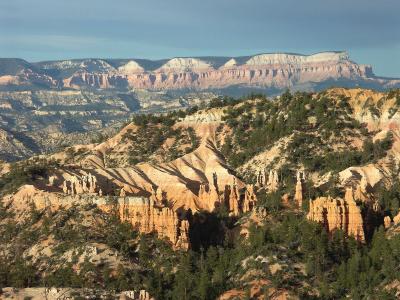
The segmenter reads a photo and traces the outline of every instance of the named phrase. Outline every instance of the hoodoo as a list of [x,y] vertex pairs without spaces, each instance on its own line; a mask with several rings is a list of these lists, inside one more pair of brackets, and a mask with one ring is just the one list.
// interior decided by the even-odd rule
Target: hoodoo
[[142,233],[149,233],[156,232],[159,238],[167,238],[176,249],[182,249],[187,250],[189,247],[189,224],[187,220],[181,219],[179,218],[178,214],[168,207],[160,207],[152,200],[146,198],[134,197],[125,197],[123,198],[118,198],[115,203],[106,201],[108,199],[96,199],[95,202],[101,209],[107,212],[117,211],[121,220],[129,222]]
[[357,240],[361,242],[365,242],[364,223],[360,209],[355,202],[352,189],[348,187],[344,199],[327,197],[319,197],[314,200],[310,200],[309,212],[307,216],[308,219],[320,223],[331,233],[337,229],[343,230],[347,235],[351,235]]
[[297,206],[301,208],[303,203],[303,186],[305,178],[304,172],[298,171],[296,175],[297,182],[296,183],[295,194],[294,199],[297,205]]

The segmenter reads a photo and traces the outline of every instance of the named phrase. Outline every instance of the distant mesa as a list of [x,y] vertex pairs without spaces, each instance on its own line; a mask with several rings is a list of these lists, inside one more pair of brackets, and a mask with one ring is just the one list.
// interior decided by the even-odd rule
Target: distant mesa
[[286,53],[267,53],[250,56],[234,57],[177,57],[170,59],[157,60],[137,59],[83,59],[30,63],[20,59],[0,59],[0,90],[59,89],[73,89],[77,90],[92,89],[109,89],[124,90],[141,89],[151,91],[185,90],[198,91],[220,91],[235,95],[248,93],[250,89],[257,88],[259,92],[278,93],[286,89],[316,91],[333,86],[371,88],[382,90],[400,87],[400,79],[391,79],[380,77],[374,74],[371,66],[358,64],[350,60],[348,53],[344,51],[329,51],[309,55]]
[[289,54],[282,53],[266,54],[262,54],[254,56],[247,61],[245,65],[259,65],[294,64],[321,63],[326,62],[338,62],[345,61],[349,59],[347,52],[324,52],[311,55]]

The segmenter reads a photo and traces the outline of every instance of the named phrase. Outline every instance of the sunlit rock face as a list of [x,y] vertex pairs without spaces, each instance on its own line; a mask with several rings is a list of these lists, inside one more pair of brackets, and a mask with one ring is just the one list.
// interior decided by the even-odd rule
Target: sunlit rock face
[[306,83],[345,78],[349,79],[366,78],[373,74],[370,66],[361,65],[351,62],[346,52],[325,52],[312,55],[304,55],[280,53],[255,55],[246,59],[240,58],[227,58],[222,66],[204,58],[175,58],[168,60],[157,68],[152,70],[144,67],[138,61],[132,60],[116,69],[106,68],[100,62],[96,72],[88,72],[84,67],[63,81],[64,86],[74,88],[81,86],[89,86],[99,88],[106,88],[122,86],[126,85],[133,88],[150,89],[183,89],[187,88],[200,90],[212,88],[223,88],[236,85],[284,88]]
[[109,212],[114,209],[116,209],[121,220],[129,222],[142,233],[147,233],[156,232],[159,238],[167,238],[172,244],[175,249],[182,249],[187,250],[189,247],[189,224],[187,220],[180,219],[177,213],[168,207],[158,206],[153,200],[141,197],[120,197],[114,206],[100,198],[96,200],[96,204],[104,211]]
[[314,200],[310,200],[310,205],[309,212],[307,216],[308,219],[322,224],[326,228],[328,232],[332,233],[336,230],[343,230],[347,235],[352,236],[357,240],[361,242],[365,242],[364,221],[362,216],[360,207],[356,203],[354,199],[353,190],[351,189],[347,189],[344,199],[327,197],[319,197]]
[[372,86],[391,87],[400,86],[400,80],[380,78],[374,75],[370,65],[360,65],[350,60],[349,55],[343,51],[331,51],[308,55],[284,53],[274,53],[240,57],[178,57],[155,61],[143,59],[84,59],[31,63],[21,60],[8,61],[5,63],[15,65],[12,72],[0,73],[0,87],[38,86],[52,88],[62,88],[83,89],[87,88],[106,89],[115,89],[177,90],[184,89],[198,90],[213,89],[222,89],[233,86],[270,88],[274,89],[297,88],[304,86],[312,86],[316,87],[320,84],[336,81],[346,82],[355,85],[363,84]]
[[[319,91],[331,86],[360,87],[382,90],[400,88],[400,79],[382,78],[374,75],[370,66],[357,64],[350,59],[346,52],[323,52],[311,55],[277,53],[238,57],[179,57],[158,60],[134,59],[80,59],[31,63],[20,59],[0,59],[0,124],[6,132],[0,133],[9,137],[0,141],[0,159],[10,161],[24,159],[34,154],[51,152],[77,142],[83,143],[107,132],[101,132],[104,128],[119,127],[132,113],[154,111],[160,112],[168,110],[181,109],[206,102],[221,94],[235,96],[247,95],[253,92],[277,95],[288,88],[294,90]],[[358,117],[373,126],[376,120],[369,113]],[[382,116],[392,126],[391,110],[386,110]],[[23,132],[24,136],[14,134],[14,132]],[[92,135],[88,140],[87,132]]]

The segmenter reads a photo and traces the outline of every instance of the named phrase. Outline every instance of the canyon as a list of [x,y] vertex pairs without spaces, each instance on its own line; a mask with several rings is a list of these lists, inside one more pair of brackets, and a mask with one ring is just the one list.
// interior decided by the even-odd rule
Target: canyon
[[[150,277],[147,272],[168,272],[169,276],[181,272],[181,262],[170,260],[198,255],[201,260],[211,260],[210,269],[217,265],[223,274],[241,274],[230,278],[234,282],[240,282],[240,287],[232,286],[218,294],[223,300],[243,296],[246,288],[252,296],[262,299],[264,292],[285,299],[298,294],[292,287],[270,287],[270,276],[296,278],[296,289],[312,294],[305,274],[313,271],[316,256],[299,255],[300,251],[323,251],[324,247],[315,247],[315,236],[319,237],[318,243],[333,244],[343,253],[351,242],[360,247],[377,245],[376,239],[387,237],[396,241],[400,220],[395,189],[398,181],[400,160],[399,150],[400,94],[394,90],[388,93],[362,89],[333,88],[317,93],[286,93],[273,99],[257,96],[236,100],[216,99],[203,108],[181,112],[139,116],[102,140],[89,143],[78,143],[50,154],[33,156],[21,162],[1,164],[1,212],[5,217],[1,227],[9,241],[1,248],[10,260],[15,246],[25,237],[5,231],[13,222],[42,233],[37,239],[32,232],[32,244],[28,243],[20,256],[36,265],[42,277],[53,271],[46,262],[51,256],[51,268],[70,268],[78,275],[89,262],[91,267],[99,270],[107,266],[112,278],[123,280],[132,273]],[[145,297],[150,298],[158,291],[140,279],[136,291],[150,291]],[[190,66],[198,68],[207,66],[193,60]],[[224,259],[216,258],[223,251],[230,251]],[[179,61],[165,68],[175,69]],[[227,273],[224,264],[230,264],[235,259]],[[126,69],[134,69],[138,66],[132,63]],[[116,229],[106,237],[101,234]],[[124,267],[127,273],[119,273]]]
[[347,53],[342,51],[331,51],[308,55],[284,53],[260,54],[251,56],[233,57],[186,57],[156,60],[136,59],[79,59],[31,63],[21,59],[0,58],[0,159],[7,161],[20,160],[36,154],[53,152],[77,143],[87,143],[113,135],[132,115],[144,113],[159,113],[204,105],[216,97],[223,96],[240,96],[252,93],[265,93],[276,96],[286,89],[294,90],[320,90],[330,86],[369,87],[382,90],[400,87],[400,79],[389,79],[374,75],[372,67],[367,65],[360,65],[352,61]]
[[313,221],[319,222],[326,228],[328,232],[332,233],[340,229],[346,234],[352,236],[357,240],[361,242],[365,242],[364,224],[360,209],[357,205],[354,198],[352,188],[346,190],[346,193],[344,199],[334,199],[330,197],[320,197],[314,200],[310,200],[310,209],[307,218]]

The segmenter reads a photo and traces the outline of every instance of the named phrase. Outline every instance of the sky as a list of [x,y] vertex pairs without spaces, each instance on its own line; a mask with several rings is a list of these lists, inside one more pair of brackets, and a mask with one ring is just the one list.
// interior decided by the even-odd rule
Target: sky
[[157,59],[181,56],[237,56],[276,52],[286,52],[308,54],[332,50],[346,50],[354,62],[372,65],[376,76],[400,77],[400,0],[182,0],[0,0],[0,57],[17,57],[32,61],[78,58],[142,58]]

